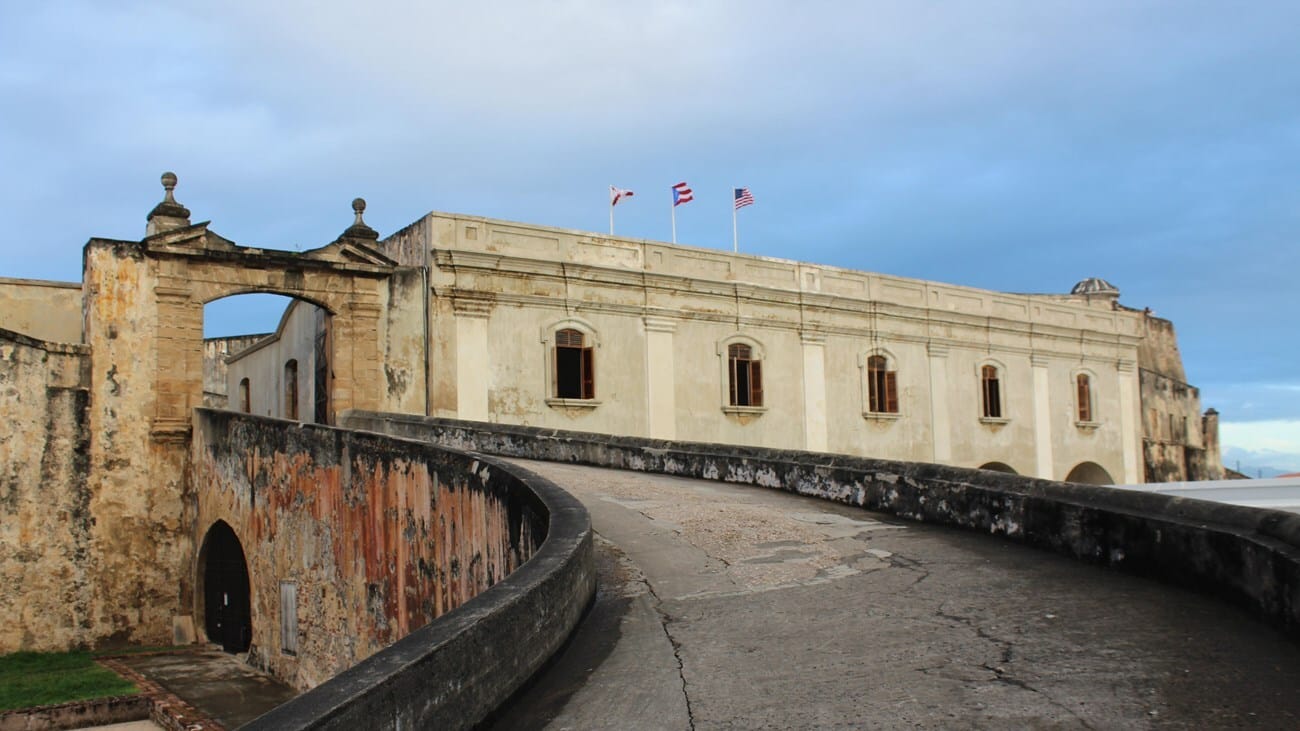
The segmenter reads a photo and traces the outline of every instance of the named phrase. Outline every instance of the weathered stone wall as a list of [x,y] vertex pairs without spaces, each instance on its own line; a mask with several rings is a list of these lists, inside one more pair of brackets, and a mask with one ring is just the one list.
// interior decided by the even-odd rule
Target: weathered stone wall
[[1247,606],[1292,634],[1300,635],[1300,515],[1113,488],[1066,483],[939,465],[725,445],[665,441],[513,426],[359,412],[344,416],[347,425],[485,453],[713,479],[774,488],[851,504],[913,520],[953,525],[988,533],[1220,595]]
[[[297,688],[311,688],[463,603],[500,581],[531,556],[547,534],[546,508],[532,493],[514,488],[510,477],[470,456],[407,441],[233,413],[201,410],[196,413],[192,479],[197,498],[196,546],[219,519],[233,528],[243,547],[250,575],[253,645],[249,656]],[[297,654],[285,654],[281,628],[280,583],[297,583]],[[201,595],[195,600],[196,626],[203,627]],[[203,566],[195,567],[195,576],[202,580]]]
[[94,592],[94,581],[87,558],[93,523],[87,481],[89,436],[87,427],[86,348],[79,345],[47,343],[0,329],[0,412],[7,423],[0,431],[0,588],[0,654],[20,650],[57,650],[88,643],[85,622]]
[[[1143,317],[1144,334],[1138,353],[1140,399],[1142,406],[1142,445],[1145,482],[1193,481],[1222,479],[1223,471],[1218,446],[1217,419],[1208,421],[1203,418],[1198,388],[1186,383],[1173,324],[1167,320],[1147,315]],[[1206,431],[1211,426],[1216,430],[1212,435]]]
[[24,334],[44,341],[64,343],[82,343],[82,286],[78,283],[6,278],[0,277],[0,328]]

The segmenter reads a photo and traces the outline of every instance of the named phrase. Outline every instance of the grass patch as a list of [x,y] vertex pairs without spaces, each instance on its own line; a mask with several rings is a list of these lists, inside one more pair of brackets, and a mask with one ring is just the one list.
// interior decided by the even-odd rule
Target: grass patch
[[138,693],[134,684],[95,663],[90,652],[75,651],[66,653],[49,653],[21,652],[0,656],[0,711],[80,700]]

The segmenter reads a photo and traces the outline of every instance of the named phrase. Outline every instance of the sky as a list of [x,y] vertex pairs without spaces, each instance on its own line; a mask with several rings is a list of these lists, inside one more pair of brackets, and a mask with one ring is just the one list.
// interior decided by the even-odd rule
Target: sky
[[[732,186],[748,186],[757,202],[739,213],[740,247],[745,252],[1006,291],[1066,293],[1077,280],[1097,275],[1118,286],[1126,303],[1174,321],[1189,380],[1221,415],[1225,463],[1254,475],[1300,470],[1300,344],[1294,319],[1300,258],[1300,3],[1163,1],[781,2],[368,2],[228,0],[222,3],[70,2],[0,3],[0,276],[78,281],[82,247],[90,237],[139,239],[165,169],[178,173],[177,199],[224,237],[249,246],[308,250],[332,241],[351,223],[351,198],[367,198],[366,221],[385,236],[435,210],[595,231],[608,231],[608,185],[636,191],[616,209],[618,234],[668,241],[671,184],[686,180],[696,199],[676,210],[679,243],[730,249]],[[278,316],[211,307],[209,334],[273,328]]]

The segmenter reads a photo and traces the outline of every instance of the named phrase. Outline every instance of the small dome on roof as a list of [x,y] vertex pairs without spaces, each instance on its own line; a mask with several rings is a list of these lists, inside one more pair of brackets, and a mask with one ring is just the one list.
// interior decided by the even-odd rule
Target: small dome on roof
[[1073,295],[1110,295],[1117,296],[1121,293],[1115,286],[1103,279],[1094,277],[1079,281],[1072,289],[1070,293]]

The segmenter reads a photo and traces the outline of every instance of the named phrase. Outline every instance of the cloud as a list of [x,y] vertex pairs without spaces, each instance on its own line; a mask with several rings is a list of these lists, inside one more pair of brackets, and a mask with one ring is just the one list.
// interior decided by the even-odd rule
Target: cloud
[[617,214],[620,234],[667,240],[666,186],[686,178],[698,195],[676,221],[682,243],[730,248],[729,186],[749,185],[759,201],[740,217],[742,251],[1011,291],[1064,291],[1084,276],[1102,276],[1120,286],[1125,304],[1151,307],[1177,324],[1189,381],[1203,387],[1203,402],[1233,421],[1300,418],[1300,400],[1265,386],[1293,380],[1300,346],[1289,338],[1300,225],[1300,95],[1299,5],[1282,1],[1227,5],[978,2],[748,3],[451,2],[229,2],[211,6],[140,1],[18,4],[0,25],[0,92],[8,103],[0,121],[0,195],[8,204],[0,275],[76,279],[81,244],[90,236],[137,237],[158,194],[158,173],[172,168],[181,176],[178,198],[221,233],[243,243],[283,248],[319,246],[348,226],[351,197],[367,197],[369,223],[387,233],[434,209],[603,231],[607,184],[637,189],[638,197]]
[[1220,438],[1224,463],[1232,468],[1239,459],[1244,471],[1254,468],[1270,468],[1283,472],[1300,471],[1300,420],[1275,420],[1239,423],[1235,422],[1224,422],[1220,424]]

